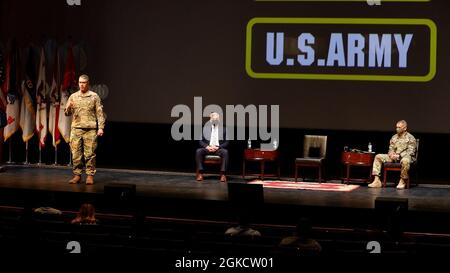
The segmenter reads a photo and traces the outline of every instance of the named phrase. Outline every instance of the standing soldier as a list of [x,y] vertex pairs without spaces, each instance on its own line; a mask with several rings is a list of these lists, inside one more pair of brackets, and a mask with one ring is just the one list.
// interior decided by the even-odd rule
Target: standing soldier
[[377,154],[373,163],[373,168],[372,173],[374,177],[374,181],[370,184],[368,186],[372,188],[378,188],[382,186],[381,182],[379,178],[381,170],[382,164],[386,162],[394,162],[399,161],[401,164],[401,170],[400,179],[396,189],[404,189],[406,184],[405,181],[410,178],[408,173],[410,168],[410,164],[415,161],[416,145],[416,140],[413,135],[407,132],[407,123],[405,120],[397,121],[396,130],[397,134],[392,137],[390,141],[389,150],[388,154]]
[[90,185],[94,184],[94,176],[96,172],[95,164],[96,156],[95,152],[97,147],[97,137],[104,134],[103,130],[105,124],[105,120],[102,103],[98,95],[94,92],[89,90],[89,78],[86,74],[79,77],[79,86],[80,90],[74,93],[69,97],[65,111],[66,115],[73,115],[70,138],[70,146],[73,159],[73,172],[74,176],[68,183],[73,184],[80,183],[83,166],[82,159],[83,153],[85,162],[87,178],[86,185]]

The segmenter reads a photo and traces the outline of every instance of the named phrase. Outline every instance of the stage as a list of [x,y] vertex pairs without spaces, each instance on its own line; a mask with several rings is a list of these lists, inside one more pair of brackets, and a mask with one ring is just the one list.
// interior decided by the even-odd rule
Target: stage
[[[136,195],[142,198],[150,198],[192,200],[227,201],[227,184],[219,182],[218,175],[210,174],[205,174],[205,180],[201,182],[196,182],[194,173],[108,169],[98,169],[95,178],[95,184],[90,186],[83,183],[74,185],[67,184],[72,175],[70,168],[65,166],[11,165],[5,165],[5,172],[0,173],[0,190],[37,190],[61,192],[103,194],[105,184],[113,183],[136,184]],[[392,182],[387,188],[373,189],[368,187],[364,184],[350,192],[342,192],[264,188],[264,202],[268,204],[276,204],[321,207],[357,208],[368,209],[374,208],[374,202],[377,197],[396,197],[409,199],[409,210],[416,211],[427,211],[450,212],[450,185],[443,185],[423,184],[404,190],[397,190]],[[255,180],[257,178],[244,180],[241,176],[230,175],[228,179],[228,183],[243,183]],[[281,178],[285,181],[293,181],[293,178]],[[340,183],[340,181],[328,181],[324,183]]]
[[[7,165],[4,172],[0,173],[0,206],[5,234],[12,234],[6,244],[14,247],[22,236],[16,235],[14,227],[35,207],[49,206],[62,210],[64,220],[51,221],[37,219],[24,226],[30,230],[40,231],[33,238],[50,253],[63,251],[68,240],[80,235],[66,225],[74,216],[82,203],[89,202],[95,205],[98,218],[103,224],[96,230],[84,235],[88,243],[85,249],[89,253],[126,251],[137,253],[170,253],[182,254],[193,249],[204,256],[246,249],[251,253],[256,249],[267,255],[284,236],[291,234],[299,218],[304,216],[312,221],[314,235],[324,248],[324,253],[365,253],[367,241],[382,240],[384,251],[395,253],[424,253],[446,250],[449,242],[450,187],[439,185],[419,185],[407,190],[396,190],[393,183],[388,188],[372,189],[363,184],[348,192],[268,188],[263,188],[264,204],[258,207],[248,207],[249,225],[265,234],[261,240],[253,240],[236,245],[222,234],[226,229],[238,224],[238,215],[242,208],[233,207],[228,200],[228,184],[249,182],[238,176],[228,176],[228,183],[220,183],[217,175],[205,175],[204,182],[196,182],[194,173],[184,173],[111,169],[98,169],[94,185],[79,184],[75,185],[67,184],[71,176],[71,169],[65,166]],[[381,213],[375,208],[375,200],[380,197],[408,198],[408,212],[402,216],[402,229],[405,233],[399,243],[383,231],[387,228],[389,213],[385,211]],[[109,199],[105,189],[113,185],[125,186],[136,185],[136,196],[129,200]],[[327,183],[336,183],[340,181],[327,181]]]
[[[105,184],[136,184],[136,198],[139,202],[139,206],[149,214],[156,216],[185,217],[201,219],[228,220],[232,219],[228,201],[227,183],[219,182],[216,174],[206,174],[204,182],[196,182],[194,173],[185,173],[112,169],[98,169],[94,185],[88,186],[83,183],[72,185],[67,182],[71,177],[71,169],[65,166],[7,165],[4,172],[0,173],[0,193],[2,205],[23,205],[31,202],[29,197],[52,191],[56,197],[55,205],[68,209],[76,210],[81,202],[86,201],[97,203],[102,208],[101,201],[103,197]],[[304,215],[314,218],[316,222],[328,225],[341,225],[352,224],[364,226],[371,223],[376,201],[377,197],[408,198],[409,215],[424,217],[439,217],[450,212],[450,186],[442,185],[421,184],[405,190],[397,190],[394,184],[388,184],[387,188],[375,189],[369,188],[363,183],[359,187],[349,192],[342,192],[288,189],[264,188],[264,212],[259,214],[258,221],[268,223],[295,223],[297,215]],[[239,176],[230,175],[228,179],[228,183],[246,183],[254,180],[244,180]],[[420,226],[413,218],[411,224],[412,228]],[[40,197],[34,200],[33,206],[42,201]],[[340,183],[340,181],[327,181],[326,183]],[[291,177],[280,180],[292,181]]]

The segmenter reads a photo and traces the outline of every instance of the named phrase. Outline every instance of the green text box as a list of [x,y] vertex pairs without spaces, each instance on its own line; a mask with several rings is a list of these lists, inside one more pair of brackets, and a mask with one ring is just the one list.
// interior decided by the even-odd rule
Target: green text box
[[[379,81],[394,81],[417,82],[427,82],[432,80],[436,73],[437,49],[437,28],[435,23],[429,19],[392,18],[285,18],[260,17],[251,19],[247,25],[246,44],[246,70],[248,75],[253,78],[280,79],[302,79],[325,80],[356,80]],[[251,67],[252,61],[252,29],[255,24],[344,24],[367,25],[414,25],[427,26],[430,30],[430,51],[429,74],[422,76],[409,76],[360,74],[356,75],[342,74],[318,74],[284,73],[262,73],[254,72]]]

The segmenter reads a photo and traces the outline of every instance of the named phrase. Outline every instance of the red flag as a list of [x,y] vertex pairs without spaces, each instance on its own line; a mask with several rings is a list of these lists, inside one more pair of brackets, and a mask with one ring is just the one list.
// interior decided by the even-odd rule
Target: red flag
[[67,54],[67,62],[66,60],[64,75],[62,87],[62,91],[66,91],[70,92],[72,88],[76,89],[77,87],[77,83],[75,77],[75,68],[74,57],[73,53],[72,46],[69,46]]

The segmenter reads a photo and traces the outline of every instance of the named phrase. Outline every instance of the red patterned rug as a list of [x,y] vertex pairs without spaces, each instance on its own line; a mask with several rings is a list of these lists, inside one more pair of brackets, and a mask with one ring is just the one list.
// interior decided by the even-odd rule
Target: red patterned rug
[[350,185],[346,184],[328,183],[306,182],[299,182],[277,181],[253,181],[248,184],[262,184],[266,188],[292,189],[309,190],[326,191],[349,192],[358,188],[360,185]]

